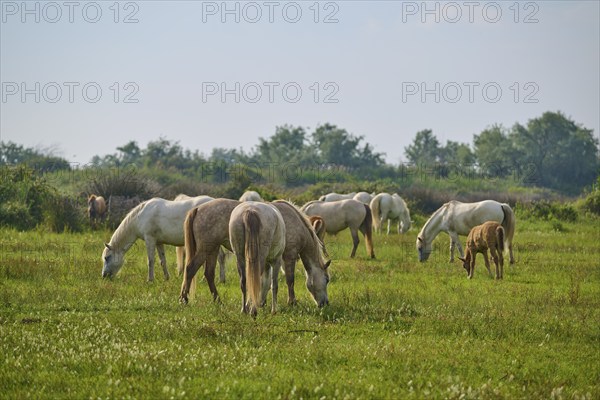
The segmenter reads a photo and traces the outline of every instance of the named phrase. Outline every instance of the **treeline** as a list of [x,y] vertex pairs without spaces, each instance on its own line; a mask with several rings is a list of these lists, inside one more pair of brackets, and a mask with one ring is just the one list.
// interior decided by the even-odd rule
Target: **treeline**
[[[335,125],[323,124],[310,133],[305,128],[286,125],[277,127],[274,134],[267,138],[259,138],[259,143],[252,150],[216,148],[208,154],[183,148],[179,143],[163,138],[150,142],[143,149],[133,140],[116,149],[114,154],[93,157],[91,168],[133,168],[143,171],[160,185],[173,184],[179,176],[208,184],[236,183],[236,187],[270,184],[291,188],[315,184],[387,181],[410,185],[414,179],[423,178],[442,180],[510,179],[514,185],[547,188],[567,194],[577,194],[594,183],[599,171],[599,159],[598,140],[594,137],[593,132],[558,112],[546,112],[540,117],[532,119],[525,125],[516,124],[510,128],[494,125],[474,136],[472,144],[448,141],[443,145],[430,129],[417,132],[411,144],[405,148],[406,163],[392,165],[385,162],[383,153],[376,152],[363,136],[357,136]],[[60,157],[48,156],[13,143],[1,142],[0,147],[0,165],[12,165],[25,163],[37,169],[69,169],[69,163]]]

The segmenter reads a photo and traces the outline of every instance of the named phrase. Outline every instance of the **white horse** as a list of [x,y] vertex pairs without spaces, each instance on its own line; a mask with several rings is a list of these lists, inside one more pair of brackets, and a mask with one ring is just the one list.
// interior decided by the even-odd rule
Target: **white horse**
[[375,196],[369,204],[373,214],[374,226],[377,231],[381,234],[383,222],[387,220],[387,234],[390,234],[390,226],[391,222],[396,222],[397,224],[398,233],[405,233],[410,229],[411,225],[410,214],[407,206],[403,199],[399,195],[395,194],[391,195],[387,193],[380,193]]
[[353,199],[357,192],[353,192],[348,194],[340,194],[333,192],[326,195],[321,196],[318,201],[329,202],[338,201],[340,200]]
[[241,203],[232,211],[229,223],[229,235],[231,246],[236,256],[242,294],[242,311],[255,317],[257,313],[257,307],[265,305],[268,290],[270,284],[272,292],[272,314],[277,310],[278,272],[282,265],[282,256],[285,249],[286,239],[286,227],[280,211],[274,205],[251,201]]
[[251,201],[264,202],[263,198],[262,198],[258,192],[254,191],[245,191],[239,199],[240,202]]
[[372,240],[372,214],[369,206],[353,199],[349,199],[332,202],[316,201],[309,202],[300,209],[308,216],[317,216],[321,217],[324,223],[327,234],[335,234],[347,228],[350,229],[353,241],[353,248],[351,253],[351,257],[355,256],[356,250],[359,243],[358,231],[361,231],[365,239],[366,248],[371,258],[375,258]]
[[504,244],[510,255],[510,263],[514,263],[512,244],[516,222],[514,213],[508,204],[502,203],[492,200],[487,200],[470,204],[457,201],[451,201],[445,204],[432,214],[417,236],[416,245],[420,262],[427,260],[432,250],[432,242],[441,231],[446,232],[450,237],[450,262],[454,261],[454,249],[457,245],[460,257],[464,257],[459,235],[467,236],[472,228],[488,221],[495,221],[501,224],[507,233]]
[[374,195],[374,193],[372,194],[370,194],[366,192],[359,192],[352,198],[365,204],[369,205]]
[[124,262],[124,255],[138,239],[143,239],[146,245],[148,261],[148,281],[154,281],[154,265],[155,251],[157,250],[164,273],[165,279],[169,279],[163,244],[178,246],[184,246],[184,236],[183,223],[188,211],[197,206],[214,199],[208,196],[199,196],[188,200],[172,201],[159,198],[154,198],[140,204],[130,211],[113,234],[109,243],[105,243],[105,248],[102,255],[103,264],[102,277],[111,277],[117,274]]

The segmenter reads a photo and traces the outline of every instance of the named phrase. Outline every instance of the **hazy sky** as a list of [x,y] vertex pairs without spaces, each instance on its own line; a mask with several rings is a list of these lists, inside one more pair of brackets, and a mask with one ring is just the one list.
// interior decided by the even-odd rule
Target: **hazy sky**
[[419,129],[432,129],[440,140],[471,142],[473,136],[495,122],[507,126],[539,116],[545,111],[561,111],[598,134],[600,126],[599,1],[479,2],[402,2],[398,1],[268,2],[137,1],[133,2],[42,2],[0,1],[0,78],[2,85],[0,139],[30,146],[54,147],[71,162],[85,164],[93,155],[113,153],[116,147],[135,139],[141,146],[162,136],[207,154],[215,147],[252,149],[260,137],[272,136],[277,125],[290,124],[313,128],[328,121],[362,136],[394,164],[404,158],[404,150]]

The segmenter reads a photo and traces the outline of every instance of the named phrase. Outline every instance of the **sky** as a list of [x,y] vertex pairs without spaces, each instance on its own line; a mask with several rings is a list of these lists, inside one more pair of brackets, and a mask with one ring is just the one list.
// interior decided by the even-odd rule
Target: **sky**
[[238,2],[164,1],[28,2],[2,0],[0,27],[0,140],[51,150],[76,165],[86,165],[93,156],[114,153],[118,147],[134,139],[142,146],[161,137],[179,142],[182,147],[208,154],[214,147],[253,149],[260,137],[269,138],[278,126],[286,124],[305,127],[310,132],[324,122],[334,124],[364,138],[393,165],[405,160],[404,150],[419,130],[431,128],[440,141],[472,142],[473,135],[496,123],[508,127],[541,116],[544,111],[559,111],[598,134],[600,130],[600,1],[477,2],[337,1],[278,1]]

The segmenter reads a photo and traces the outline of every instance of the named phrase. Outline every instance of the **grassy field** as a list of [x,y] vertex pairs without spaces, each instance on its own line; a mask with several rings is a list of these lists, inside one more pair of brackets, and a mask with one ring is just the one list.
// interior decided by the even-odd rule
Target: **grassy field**
[[[318,310],[309,298],[299,263],[296,290],[300,305],[287,307],[285,283],[281,280],[278,315],[262,309],[256,320],[240,313],[240,292],[232,258],[228,261],[228,283],[218,285],[223,304],[214,304],[203,281],[194,302],[187,306],[178,304],[179,278],[164,282],[159,267],[155,283],[146,283],[145,248],[139,241],[128,254],[120,275],[112,281],[101,279],[100,253],[111,232],[76,234],[20,233],[9,230],[0,231],[0,398],[266,398],[273,399],[436,398],[465,399],[524,398],[600,398],[600,242],[599,221],[555,224],[518,221],[515,239],[516,265],[505,267],[505,281],[490,280],[480,257],[473,280],[469,281],[459,263],[448,264],[447,235],[439,236],[430,261],[419,264],[414,247],[417,228],[404,235],[375,236],[376,260],[368,260],[362,242],[356,260],[349,259],[350,239],[348,231],[326,241],[333,259],[329,292],[330,306]],[[174,250],[169,249],[168,262],[174,262]]]

